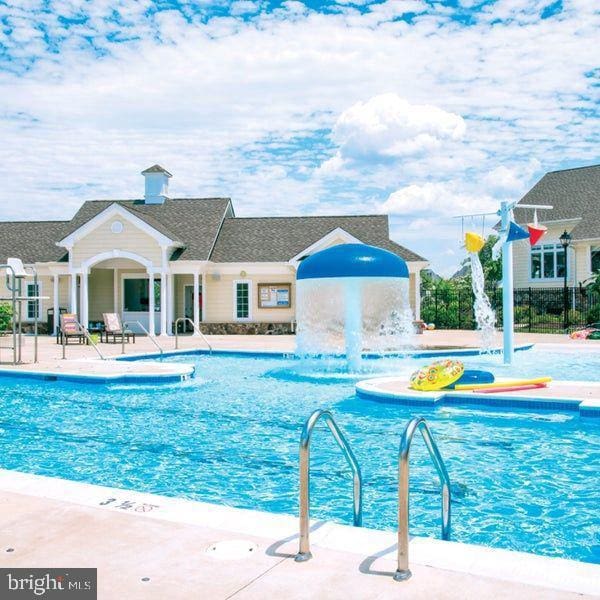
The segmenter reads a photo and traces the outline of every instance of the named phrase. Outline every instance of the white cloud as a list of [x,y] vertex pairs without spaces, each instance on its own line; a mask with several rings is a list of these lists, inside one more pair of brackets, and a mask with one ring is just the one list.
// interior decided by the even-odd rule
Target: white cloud
[[[540,21],[540,2],[504,0],[476,13],[467,27],[452,19],[453,8],[409,2],[386,2],[359,9],[348,7],[335,14],[320,14],[297,2],[268,13],[265,2],[257,14],[211,16],[209,1],[181,1],[182,11],[160,11],[152,0],[10,0],[0,3],[0,44],[13,59],[0,72],[0,219],[69,217],[85,198],[140,196],[143,187],[139,171],[157,161],[173,171],[172,195],[232,195],[239,215],[369,212],[384,203],[395,211],[391,230],[398,241],[443,264],[445,250],[460,236],[449,216],[507,197],[515,199],[545,170],[599,161],[592,70],[597,67],[597,34],[600,18],[589,0],[564,0],[561,15]],[[427,202],[434,217],[414,210],[403,219],[408,197],[417,205]],[[417,11],[428,8],[408,23],[395,17],[404,10]],[[430,227],[412,225],[421,218],[434,221]],[[233,12],[252,7],[240,0]],[[435,241],[422,234],[435,231]]]
[[420,153],[438,148],[446,140],[459,140],[465,133],[465,123],[460,116],[431,105],[411,104],[394,92],[375,96],[364,102],[360,101],[343,111],[337,120],[333,129],[333,139],[339,146],[340,159],[368,160],[396,158]]
[[527,163],[515,166],[510,168],[504,165],[500,165],[492,170],[483,177],[482,182],[489,192],[503,195],[519,196],[527,190],[532,178],[535,173],[539,172],[541,165],[540,161],[536,159],[532,159]]
[[428,182],[422,185],[411,184],[390,194],[388,198],[382,205],[383,212],[395,215],[426,215],[451,217],[467,213],[478,213],[497,210],[496,201],[488,195],[478,195],[461,191],[458,184],[434,183]]
[[234,16],[241,15],[258,12],[261,7],[260,3],[250,0],[236,0],[230,5],[229,9],[229,13]]

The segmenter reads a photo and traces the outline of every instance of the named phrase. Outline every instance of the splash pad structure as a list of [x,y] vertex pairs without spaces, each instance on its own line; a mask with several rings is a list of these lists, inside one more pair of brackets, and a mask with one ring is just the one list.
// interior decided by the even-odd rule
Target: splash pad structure
[[407,265],[403,259],[388,251],[364,244],[341,244],[319,252],[307,258],[300,264],[297,273],[297,354],[301,356],[345,356],[348,370],[354,372],[361,371],[363,352],[380,354],[399,352],[409,344],[413,328],[413,317],[409,301],[409,275]]
[[[513,269],[513,251],[512,244],[521,240],[528,239],[531,246],[537,243],[547,231],[547,227],[539,225],[537,217],[537,211],[552,210],[553,206],[549,205],[527,204],[516,202],[502,201],[498,211],[493,213],[483,213],[459,215],[454,218],[459,218],[464,222],[465,218],[485,217],[491,215],[500,217],[500,236],[492,251],[492,255],[496,258],[501,254],[502,260],[502,289],[503,309],[502,313],[503,347],[503,359],[505,365],[513,365],[515,348],[514,339],[514,292]],[[513,210],[518,204],[519,208],[534,209],[534,222],[528,224],[528,232],[514,222]],[[485,220],[482,227],[485,228]]]

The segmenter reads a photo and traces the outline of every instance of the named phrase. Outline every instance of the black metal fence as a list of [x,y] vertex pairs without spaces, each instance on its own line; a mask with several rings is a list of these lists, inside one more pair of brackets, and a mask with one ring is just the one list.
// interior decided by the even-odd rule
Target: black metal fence
[[[580,287],[567,288],[567,300],[568,310],[565,320],[565,294],[563,288],[523,288],[514,290],[515,331],[543,333],[558,333],[575,330],[600,321],[600,293]],[[436,288],[421,291],[421,319],[427,323],[434,323],[437,328],[446,329],[476,329],[473,308],[474,297],[471,288],[458,289]],[[497,326],[500,330],[502,324],[502,291],[499,287],[485,290],[497,315]]]

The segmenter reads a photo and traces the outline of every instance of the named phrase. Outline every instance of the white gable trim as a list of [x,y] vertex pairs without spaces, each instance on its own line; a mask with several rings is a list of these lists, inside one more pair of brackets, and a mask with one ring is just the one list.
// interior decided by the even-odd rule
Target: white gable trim
[[301,259],[306,256],[326,248],[336,239],[341,237],[345,243],[358,243],[362,244],[365,243],[350,234],[341,227],[337,227],[326,235],[308,247],[289,260],[289,264],[297,267]]
[[181,242],[169,238],[132,213],[122,206],[116,203],[113,203],[88,221],[66,237],[57,242],[57,246],[65,247],[70,250],[79,241],[88,235],[95,229],[112,218],[116,216],[124,219],[156,240],[161,247],[180,246]]

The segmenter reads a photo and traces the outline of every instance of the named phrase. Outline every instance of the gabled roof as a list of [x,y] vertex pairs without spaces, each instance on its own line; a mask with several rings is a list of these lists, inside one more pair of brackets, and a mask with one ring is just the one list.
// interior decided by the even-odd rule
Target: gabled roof
[[22,222],[0,222],[0,263],[5,264],[8,257],[17,257],[27,264],[39,261],[50,262],[64,261],[68,260],[67,251],[63,248],[56,246],[56,241],[62,238],[69,221],[24,221]]
[[215,262],[286,262],[334,230],[340,228],[364,243],[375,245],[391,251],[409,261],[427,261],[424,258],[390,240],[389,236],[388,217],[384,215],[368,215],[363,216],[269,217],[243,218],[227,218],[224,222],[209,260]]
[[181,241],[186,246],[177,252],[177,258],[185,260],[207,260],[216,238],[221,223],[230,207],[230,200],[226,198],[206,198],[202,199],[166,199],[163,204],[145,204],[143,200],[105,200],[85,202],[70,222],[64,237],[82,226],[112,204],[120,205],[170,239]]
[[[576,219],[580,219],[571,232],[572,238],[576,240],[580,240],[600,238],[600,165],[589,166],[550,172],[544,175],[540,181],[519,201],[528,204],[553,205],[553,210],[538,211],[538,221],[543,222]],[[517,206],[514,211],[516,222],[525,223],[533,220],[533,209],[521,209]]]
[[163,173],[169,177],[172,177],[172,174],[165,169],[161,166],[157,164],[156,164],[141,172],[142,175],[150,173]]

